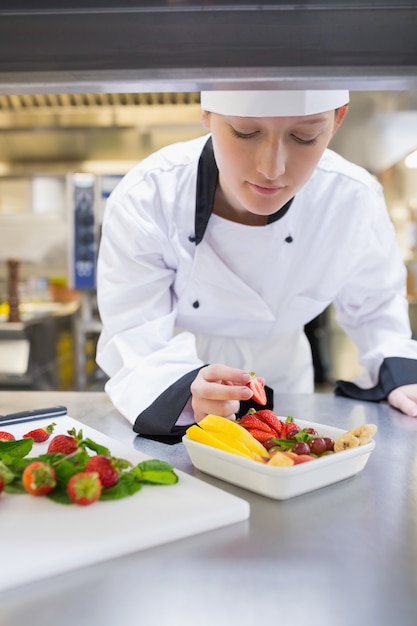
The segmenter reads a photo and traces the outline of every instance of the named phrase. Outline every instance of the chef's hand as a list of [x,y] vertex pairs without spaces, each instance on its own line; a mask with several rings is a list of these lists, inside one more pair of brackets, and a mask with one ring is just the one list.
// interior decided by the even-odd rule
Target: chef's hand
[[240,406],[240,401],[249,400],[252,396],[252,391],[245,385],[250,379],[250,374],[243,370],[220,364],[211,364],[201,369],[190,387],[192,396],[191,403],[194,414],[195,421],[198,422],[204,418],[207,414],[213,414],[234,420]]
[[417,417],[417,384],[412,384],[399,387],[393,390],[388,396],[388,400],[389,404],[398,409],[407,415],[413,417]]

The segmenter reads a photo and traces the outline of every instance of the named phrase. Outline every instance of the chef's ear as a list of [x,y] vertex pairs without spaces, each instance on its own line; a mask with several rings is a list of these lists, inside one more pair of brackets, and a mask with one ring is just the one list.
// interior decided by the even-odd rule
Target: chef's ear
[[345,105],[340,107],[335,110],[335,118],[332,136],[334,135],[341,124],[346,114],[348,109],[348,105]]
[[206,129],[210,131],[210,112],[205,110],[202,110],[201,113],[201,120],[203,125]]

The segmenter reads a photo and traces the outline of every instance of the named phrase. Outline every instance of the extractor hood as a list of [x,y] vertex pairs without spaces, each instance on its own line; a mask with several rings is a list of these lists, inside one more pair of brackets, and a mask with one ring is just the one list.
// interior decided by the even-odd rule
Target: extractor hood
[[[18,175],[22,172],[58,172],[77,169],[91,171],[92,161],[100,169],[108,169],[104,162],[118,163],[115,170],[123,172],[133,164],[164,145],[198,136],[206,132],[200,121],[199,92],[150,92],[146,93],[71,94],[24,94],[0,95],[0,136],[5,140],[0,142],[0,158],[3,174]],[[352,91],[349,112],[331,145],[338,152],[378,175],[417,148],[417,92],[371,91]]]

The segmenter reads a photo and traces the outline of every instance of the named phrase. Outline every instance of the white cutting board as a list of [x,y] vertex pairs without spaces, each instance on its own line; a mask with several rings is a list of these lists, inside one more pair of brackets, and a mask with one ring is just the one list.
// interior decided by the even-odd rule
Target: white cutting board
[[[60,505],[44,497],[3,493],[0,497],[0,591],[102,561],[248,519],[250,510],[248,502],[201,481],[176,469],[179,480],[178,484],[167,486],[144,485],[138,493],[125,499],[106,502],[100,502],[84,507],[73,505]],[[84,435],[109,448],[114,455],[137,463],[150,457],[139,452],[69,417],[57,417],[54,435],[67,432],[71,428],[82,429]],[[50,418],[4,427],[18,438],[33,428],[52,423]],[[30,457],[46,450],[47,444],[34,444]]]

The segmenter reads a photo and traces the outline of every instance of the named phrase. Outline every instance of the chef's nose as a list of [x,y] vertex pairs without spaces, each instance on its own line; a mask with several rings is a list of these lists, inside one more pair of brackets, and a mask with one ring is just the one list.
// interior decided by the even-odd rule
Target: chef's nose
[[278,141],[270,141],[264,143],[260,148],[257,161],[257,170],[268,180],[274,181],[285,172],[285,167],[286,159],[284,146]]

